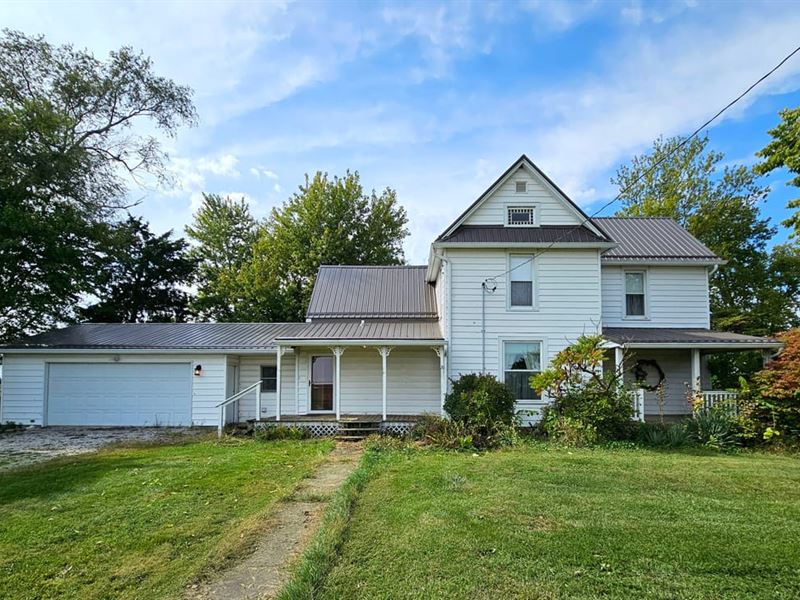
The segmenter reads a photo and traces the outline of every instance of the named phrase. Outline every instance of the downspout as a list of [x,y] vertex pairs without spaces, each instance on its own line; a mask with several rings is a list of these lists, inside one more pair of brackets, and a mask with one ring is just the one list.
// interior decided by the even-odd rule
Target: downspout
[[485,313],[486,291],[486,281],[481,283],[482,294],[481,295],[482,300],[481,305],[482,310],[481,313],[481,335],[482,349],[481,356],[482,362],[481,373],[485,375],[486,369],[486,320]]

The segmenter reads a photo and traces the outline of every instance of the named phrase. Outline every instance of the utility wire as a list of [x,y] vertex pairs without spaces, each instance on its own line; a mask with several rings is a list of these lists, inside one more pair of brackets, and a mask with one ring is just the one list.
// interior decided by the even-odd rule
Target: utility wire
[[618,194],[577,225],[565,231],[548,245],[532,255],[529,259],[497,275],[488,277],[484,280],[483,285],[485,290],[487,282],[492,282],[531,262],[536,258],[562,240],[568,235],[582,227],[601,212],[619,200],[632,187],[638,183],[647,175],[655,169],[673,154],[679,150],[728,110],[740,101],[756,87],[772,75],[796,54],[800,51],[800,46],[798,46],[777,64],[719,111],[696,129],[669,152],[666,153],[632,182],[620,190]]

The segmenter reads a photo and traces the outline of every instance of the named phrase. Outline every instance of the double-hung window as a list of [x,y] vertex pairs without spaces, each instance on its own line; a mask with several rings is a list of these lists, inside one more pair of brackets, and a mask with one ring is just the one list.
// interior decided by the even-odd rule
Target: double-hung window
[[511,308],[532,308],[534,305],[534,259],[532,255],[510,255],[509,268],[510,291],[509,304]]
[[260,367],[261,373],[261,392],[276,392],[277,388],[277,366],[264,365]]
[[625,271],[625,317],[646,317],[645,283],[645,271]]
[[530,387],[530,377],[541,371],[541,342],[512,342],[508,341],[503,343],[504,349],[504,382],[511,390],[517,400],[525,400],[538,399],[539,395]]

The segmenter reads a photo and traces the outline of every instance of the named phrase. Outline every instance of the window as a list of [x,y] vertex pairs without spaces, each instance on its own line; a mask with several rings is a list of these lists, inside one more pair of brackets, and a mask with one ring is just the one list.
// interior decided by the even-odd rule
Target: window
[[525,207],[507,207],[507,226],[535,226],[535,207],[531,206]]
[[515,192],[518,193],[526,193],[527,191],[527,182],[525,181],[517,181],[515,184]]
[[625,272],[625,315],[628,317],[645,317],[645,272],[637,271],[639,272]]
[[277,367],[265,365],[260,367],[261,371],[261,392],[276,392],[277,388]]
[[527,307],[532,309],[533,305],[533,255],[511,255],[509,260],[510,294],[509,304],[513,308]]
[[530,387],[529,380],[531,376],[540,372],[541,368],[541,344],[537,342],[504,342],[504,381],[518,400],[525,400],[538,399],[539,395]]

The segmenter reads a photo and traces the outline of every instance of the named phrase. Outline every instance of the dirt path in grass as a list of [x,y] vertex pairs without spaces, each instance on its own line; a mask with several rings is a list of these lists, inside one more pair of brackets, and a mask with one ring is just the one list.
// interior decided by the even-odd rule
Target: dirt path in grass
[[278,504],[253,552],[209,583],[196,585],[187,590],[187,598],[191,600],[210,600],[214,599],[237,600],[265,599],[274,598],[288,581],[291,566],[310,540],[332,495],[356,467],[363,451],[361,444],[338,442],[336,447],[311,478],[307,479],[290,498]]

